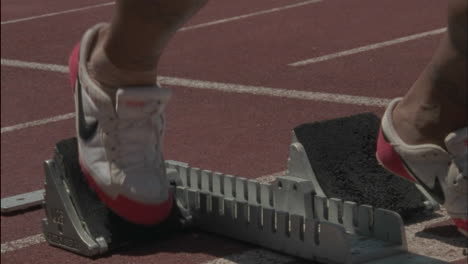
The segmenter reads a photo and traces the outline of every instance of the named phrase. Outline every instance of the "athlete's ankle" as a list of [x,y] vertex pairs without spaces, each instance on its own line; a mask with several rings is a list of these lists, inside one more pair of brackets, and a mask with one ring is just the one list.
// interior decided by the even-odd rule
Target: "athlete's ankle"
[[445,148],[444,140],[446,135],[449,134],[443,131],[443,123],[440,119],[439,105],[424,104],[418,105],[404,104],[407,102],[403,101],[397,105],[393,111],[393,124],[397,133],[404,142],[409,145],[432,144]]
[[428,144],[434,144],[439,146],[445,148],[444,140],[449,133],[464,126],[457,124],[459,117],[456,113],[448,114],[444,111],[449,107],[436,102],[423,102],[424,100],[406,102],[404,98],[395,108],[393,111],[393,124],[397,133],[404,142],[411,145]]
[[[111,58],[108,57],[105,51],[105,44],[108,34],[108,28],[102,28],[96,38],[96,39],[92,49],[91,54],[87,62],[87,69],[90,77],[104,88],[111,89],[115,89],[136,86],[154,86],[156,83],[156,67],[153,69],[148,69],[140,71],[136,70],[129,70],[121,66],[117,66],[113,63]],[[129,56],[131,56],[131,52],[128,52]]]

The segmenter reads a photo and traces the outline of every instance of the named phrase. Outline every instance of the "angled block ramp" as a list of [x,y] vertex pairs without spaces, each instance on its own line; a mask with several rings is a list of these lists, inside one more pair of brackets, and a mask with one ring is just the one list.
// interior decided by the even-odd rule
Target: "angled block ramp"
[[415,185],[391,174],[382,168],[378,163],[375,157],[376,138],[378,133],[380,119],[372,113],[366,113],[342,118],[305,124],[296,127],[293,132],[293,141],[290,148],[289,175],[310,180],[314,183],[315,193],[328,197],[336,197],[344,200],[353,201],[360,204],[366,204],[395,211],[405,217],[417,214],[424,210],[438,209],[438,204],[425,192]]

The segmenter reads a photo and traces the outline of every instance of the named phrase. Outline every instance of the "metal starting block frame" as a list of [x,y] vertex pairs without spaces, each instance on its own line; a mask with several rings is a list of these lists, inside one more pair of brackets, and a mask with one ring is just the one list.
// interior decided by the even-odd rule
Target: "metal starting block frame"
[[[140,235],[150,233],[154,237],[173,230],[179,230],[189,222],[191,227],[257,245],[286,254],[313,261],[328,263],[394,263],[393,260],[408,263],[444,263],[437,260],[408,253],[403,223],[400,215],[392,211],[333,198],[327,198],[320,194],[319,186],[310,176],[311,169],[301,150],[301,143],[292,140],[287,175],[278,177],[270,184],[246,178],[191,167],[186,163],[175,161],[166,161],[167,173],[173,183],[172,190],[175,195],[177,212],[168,221],[152,229],[134,226],[115,216],[102,204],[91,190],[84,190],[82,177],[76,156],[76,139],[69,139],[58,143],[54,158],[43,162],[46,174],[44,207],[46,211],[46,217],[43,221],[43,231],[46,239],[49,244],[89,257],[96,257],[107,253],[130,242],[125,236],[119,236],[122,229],[131,234],[136,233],[133,238],[140,239]],[[113,230],[109,228],[116,223],[119,227]],[[175,229],[171,226],[171,222],[178,222]]]
[[402,219],[397,213],[383,209],[375,209],[370,206],[356,204],[352,202],[344,202],[338,199],[330,199],[313,195],[313,186],[311,182],[300,178],[289,176],[278,177],[272,184],[266,184],[244,178],[209,171],[169,162],[169,166],[176,169],[184,185],[176,187],[176,196],[180,198],[184,207],[192,213],[195,226],[205,231],[215,233],[302,258],[327,263],[359,263],[405,252],[407,248]]

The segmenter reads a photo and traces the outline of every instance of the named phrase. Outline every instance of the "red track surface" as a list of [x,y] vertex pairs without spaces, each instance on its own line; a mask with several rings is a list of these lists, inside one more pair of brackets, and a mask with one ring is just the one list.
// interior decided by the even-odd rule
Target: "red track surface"
[[[167,49],[160,64],[160,75],[210,81],[286,89],[388,98],[399,96],[410,86],[432,55],[441,35],[429,37],[302,67],[289,67],[289,63],[431,30],[445,26],[445,2],[434,0],[395,1],[391,0],[374,1],[370,0],[353,1],[325,0],[318,3],[178,33]],[[195,166],[252,178],[285,170],[291,128],[302,123],[345,116],[355,113],[371,111],[381,115],[383,108],[252,95],[176,87],[168,110],[169,124],[166,142],[166,158],[188,162]],[[1,40],[2,59],[65,65],[73,44],[79,40],[84,30],[97,22],[109,20],[114,7],[106,6],[73,13],[2,25]],[[1,86],[1,128],[29,121],[65,114],[73,111],[71,92],[66,74],[39,70],[10,67],[2,65]],[[73,120],[67,120],[1,134],[1,135],[1,197],[5,197],[42,188],[43,180],[42,161],[50,157],[55,141],[74,136]],[[234,242],[205,235],[188,234],[174,238],[161,244],[148,245],[143,249],[126,252],[95,262],[102,263],[199,263],[248,248]],[[212,2],[188,24],[193,25],[295,3],[301,1],[259,0],[217,0]],[[2,0],[2,21],[38,15],[102,3],[106,1]],[[2,263],[83,263],[89,260],[49,247],[44,243],[1,255]],[[40,220],[44,213],[40,210],[14,216],[1,217],[2,243],[40,233]]]

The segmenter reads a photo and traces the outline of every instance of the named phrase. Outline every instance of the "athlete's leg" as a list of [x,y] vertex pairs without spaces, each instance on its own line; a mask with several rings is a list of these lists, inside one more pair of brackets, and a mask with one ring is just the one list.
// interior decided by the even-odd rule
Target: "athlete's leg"
[[448,30],[442,39],[438,48],[429,64],[402,100],[396,107],[393,114],[395,128],[402,139],[409,144],[433,143],[444,147],[444,138],[451,132],[463,127],[467,126],[467,88],[467,7],[468,0],[449,0]]
[[173,207],[173,196],[169,189],[169,179],[167,178],[162,149],[164,134],[164,109],[170,97],[170,90],[156,85],[156,74],[158,61],[165,46],[177,30],[205,4],[206,0],[116,0],[116,11],[111,23],[96,25],[87,31],[70,56],[70,75],[75,94],[75,101],[77,116],[77,135],[81,168],[88,181],[103,202],[116,213],[131,222],[146,225],[158,224],[168,217]]
[[388,107],[382,119],[382,125],[377,147],[377,158],[382,165],[390,171],[411,181],[419,183],[445,207],[460,231],[468,236],[468,161],[467,148],[468,144],[467,67],[467,9],[468,5],[466,0],[449,0],[448,31],[443,37],[438,48],[430,62],[402,100],[396,98]]
[[207,0],[116,0],[116,11],[109,26],[101,28],[93,51],[88,64],[88,68],[93,78],[105,85],[112,87],[121,86],[154,84],[156,76],[158,62],[163,50],[171,38],[179,28],[201,8],[206,4]]

